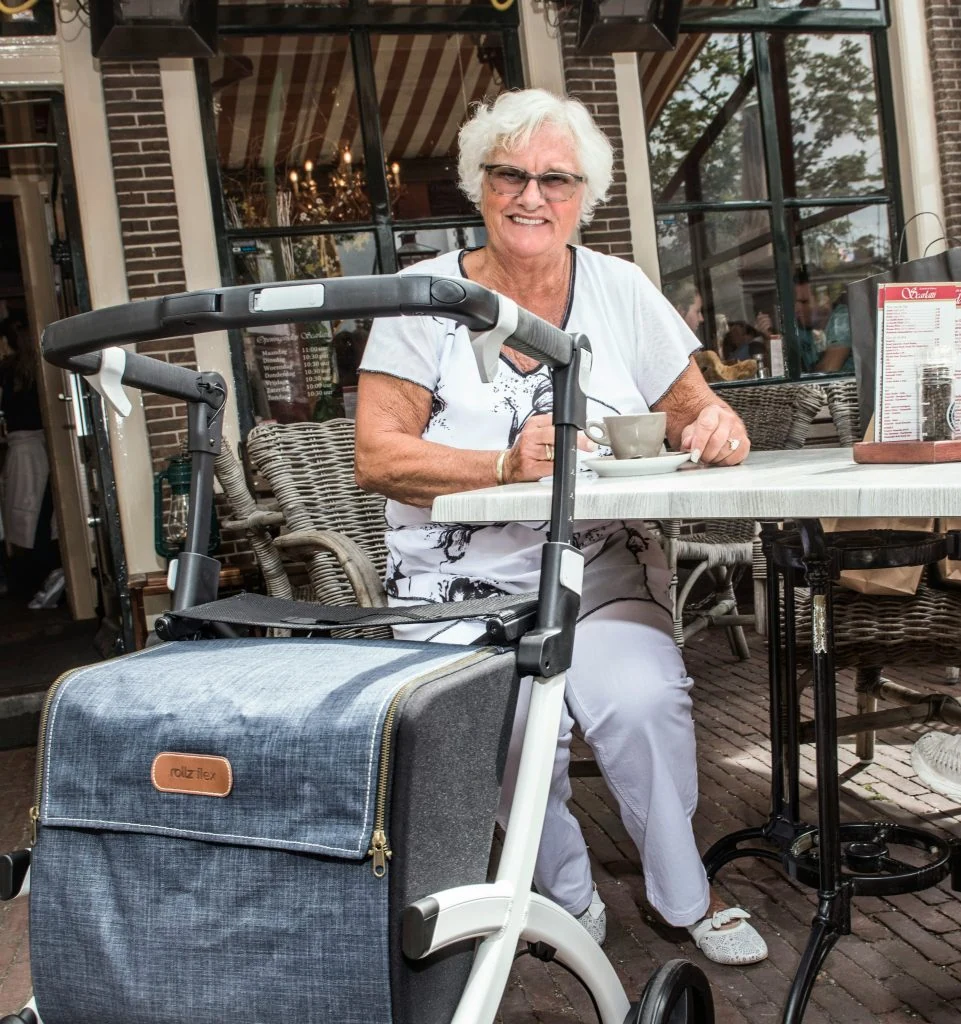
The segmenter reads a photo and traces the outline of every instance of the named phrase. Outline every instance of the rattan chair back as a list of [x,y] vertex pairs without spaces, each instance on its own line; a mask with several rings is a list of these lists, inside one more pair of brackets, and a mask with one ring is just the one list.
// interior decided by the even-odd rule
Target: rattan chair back
[[857,381],[853,378],[844,380],[828,382],[822,385],[826,396],[829,410],[837,431],[840,447],[850,447],[862,440],[864,428],[860,421]]
[[[247,451],[252,464],[267,480],[284,516],[287,530],[334,530],[358,544],[373,564],[381,580],[384,575],[386,563],[384,497],[361,490],[356,484],[354,474],[354,422],[348,419],[334,419],[322,423],[260,424],[248,434]],[[325,604],[344,605],[356,603],[354,592],[337,559],[327,550],[308,554],[306,562],[315,600]]]

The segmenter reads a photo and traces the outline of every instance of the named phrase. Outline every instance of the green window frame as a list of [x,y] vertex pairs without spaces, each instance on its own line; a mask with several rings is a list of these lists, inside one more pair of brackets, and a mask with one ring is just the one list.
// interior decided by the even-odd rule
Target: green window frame
[[[380,273],[395,273],[398,269],[396,235],[401,231],[483,227],[479,213],[404,219],[392,212],[379,108],[371,35],[424,35],[497,32],[503,41],[503,88],[522,88],[524,81],[519,34],[518,4],[499,12],[488,3],[410,5],[352,0],[338,5],[299,6],[223,4],[219,7],[219,36],[293,36],[334,34],[347,37],[354,74],[355,96],[360,123],[370,209],[370,219],[346,222],[275,227],[235,227],[230,224],[218,156],[217,132],[208,62],[195,61],[205,152],[221,276],[225,286],[236,283],[232,250],[234,243],[322,235],[345,236],[366,232],[373,236]],[[242,438],[254,425],[253,403],[241,332],[232,330],[229,335]]]
[[[775,380],[830,379],[844,373],[801,372],[801,347],[794,312],[794,270],[790,218],[800,218],[804,210],[837,211],[875,206],[886,209],[893,250],[904,226],[887,33],[890,23],[888,0],[877,0],[877,9],[847,9],[809,4],[790,9],[779,5],[783,0],[754,0],[753,7],[698,7],[695,0],[682,9],[680,28],[682,41],[685,33],[738,33],[751,38],[767,187],[767,199],[732,201],[654,202],[655,217],[757,210],[770,216],[776,292],[776,312],[784,341],[785,375]],[[840,195],[793,197],[785,194],[781,144],[778,132],[778,110],[769,33],[854,33],[869,37],[877,83],[878,121],[885,178],[884,193],[853,196]],[[695,282],[700,282],[698,259],[691,247]],[[757,383],[751,380],[719,385],[725,387]]]

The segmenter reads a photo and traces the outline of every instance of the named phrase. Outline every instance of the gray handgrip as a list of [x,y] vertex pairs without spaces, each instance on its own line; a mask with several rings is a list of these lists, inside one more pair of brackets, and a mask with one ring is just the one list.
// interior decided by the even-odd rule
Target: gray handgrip
[[518,350],[540,360],[549,367],[560,367],[568,365],[572,357],[573,346],[572,337],[562,330],[522,308],[517,308],[517,326],[512,336],[507,343]]
[[[125,355],[122,382],[132,387],[189,402],[203,402],[216,409],[223,405],[226,397],[225,383],[219,374],[194,370],[182,365],[128,351]],[[74,372],[87,376],[98,374],[101,363],[101,353],[95,352],[71,357],[65,360],[67,367]]]

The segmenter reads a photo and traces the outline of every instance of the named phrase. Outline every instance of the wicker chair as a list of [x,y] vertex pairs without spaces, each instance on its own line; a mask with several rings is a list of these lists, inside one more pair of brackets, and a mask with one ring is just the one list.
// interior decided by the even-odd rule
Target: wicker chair
[[286,530],[273,540],[278,550],[302,557],[309,576],[313,599],[324,604],[382,607],[386,605],[383,583],[386,562],[384,497],[359,490],[354,479],[354,423],[349,419],[337,419],[321,423],[261,424],[248,434],[247,450],[251,463],[266,479],[278,503]]
[[[215,466],[234,518],[222,524],[224,530],[244,532],[255,554],[270,595],[331,604],[382,607],[387,605],[382,582],[385,560],[383,498],[359,491],[353,479],[353,423],[349,420],[336,420],[321,424],[265,425],[255,428],[247,438],[252,462],[271,484],[279,508],[259,506],[249,492],[242,467],[225,444]],[[310,582],[308,586],[295,586],[288,575],[286,557],[302,563]],[[364,635],[390,635],[387,629],[365,629]]]
[[851,447],[862,439],[864,429],[860,421],[857,381],[853,378],[829,382],[821,385],[826,397],[830,415],[837,431],[840,447]]
[[[742,626],[755,623],[755,615],[740,614],[734,590],[735,569],[754,565],[756,525],[752,520],[709,520],[698,524],[692,532],[685,532],[681,520],[668,520],[662,526],[674,593],[674,638],[680,647],[692,636],[711,625],[726,627],[733,654],[744,661],[751,656]],[[724,397],[744,422],[754,450],[782,450],[802,448],[813,420],[824,404],[824,394],[819,386],[811,384],[747,387],[725,391]],[[706,572],[712,578],[713,590],[708,602],[687,615],[686,604],[694,586]],[[683,586],[678,591],[678,569],[681,563],[695,563]]]

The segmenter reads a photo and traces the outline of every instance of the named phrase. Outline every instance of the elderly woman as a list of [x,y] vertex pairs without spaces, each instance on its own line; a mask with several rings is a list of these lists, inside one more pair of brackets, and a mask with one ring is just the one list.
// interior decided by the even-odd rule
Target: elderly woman
[[[594,353],[588,405],[589,416],[664,410],[669,441],[702,463],[732,465],[744,459],[751,446],[739,417],[708,389],[690,357],[699,342],[637,266],[569,243],[577,225],[587,223],[610,187],[613,149],[582,104],[535,89],[503,94],[490,106],[481,106],[459,132],[461,188],[480,209],[487,231],[486,245],[419,263],[412,272],[468,278],[503,294],[562,329],[589,335]],[[689,678],[673,639],[669,573],[659,548],[639,522],[579,522],[575,541],[585,553],[584,588],[549,801],[535,874],[535,887],[576,916],[599,942],[605,935],[605,907],[593,885],[588,852],[578,823],[568,808],[571,730],[576,722],[593,751],[642,860],[648,901],[670,924],[688,927],[701,950],[716,962],[744,964],[765,958],[768,949],[743,912],[712,897],[691,829],[698,783]],[[536,590],[547,523],[448,526],[430,523],[429,505],[438,494],[537,479],[551,473],[553,456],[549,374],[537,361],[505,346],[495,381],[481,383],[464,327],[433,318],[394,318],[375,321],[361,366],[357,422],[357,478],[361,487],[387,494],[388,591],[392,605]],[[484,631],[477,622],[463,621],[443,626],[404,628],[403,637],[469,644]]]

